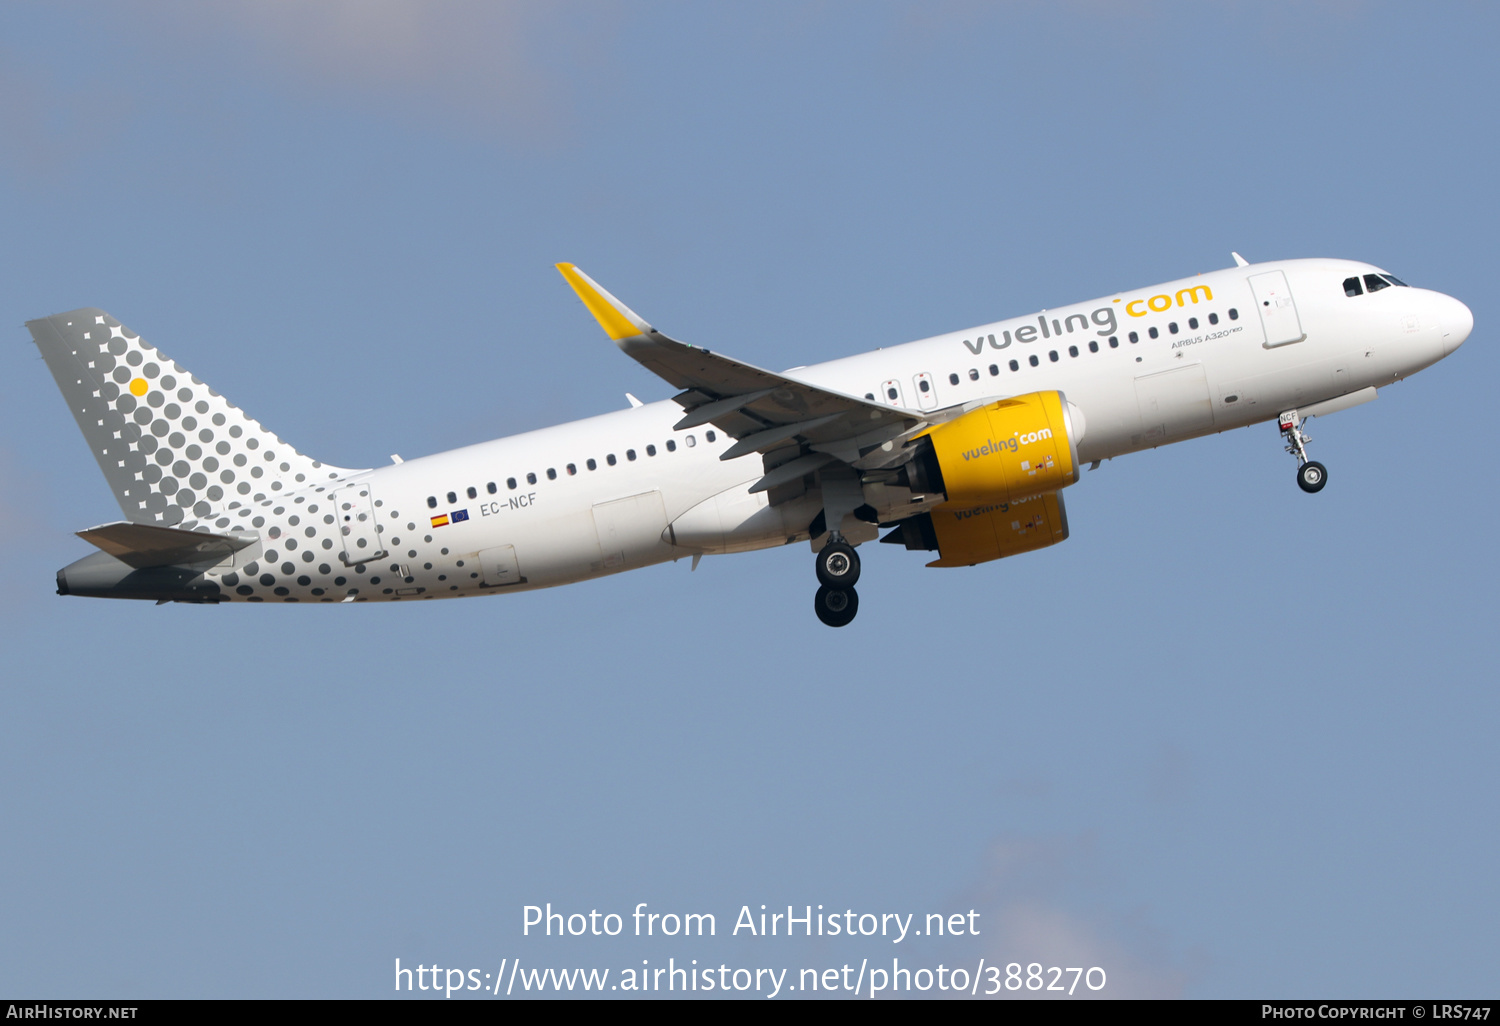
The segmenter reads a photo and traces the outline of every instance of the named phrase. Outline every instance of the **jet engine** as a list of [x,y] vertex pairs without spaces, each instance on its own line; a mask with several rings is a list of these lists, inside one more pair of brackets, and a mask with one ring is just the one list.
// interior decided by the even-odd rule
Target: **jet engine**
[[943,493],[945,500],[931,511],[902,521],[882,541],[920,550],[938,550],[940,557],[931,566],[970,565],[1050,545],[1067,538],[1068,528],[1060,490],[1078,480],[1080,469],[1076,448],[1083,426],[1081,414],[1056,390],[1023,395],[991,403],[935,427],[918,441],[916,455],[904,469],[904,482],[915,491]]

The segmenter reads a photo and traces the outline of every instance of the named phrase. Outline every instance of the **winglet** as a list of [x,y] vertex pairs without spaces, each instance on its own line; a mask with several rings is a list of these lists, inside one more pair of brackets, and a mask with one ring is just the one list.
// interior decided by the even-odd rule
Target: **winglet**
[[568,282],[611,339],[616,341],[651,332],[651,326],[583,272],[571,263],[557,263],[556,267]]

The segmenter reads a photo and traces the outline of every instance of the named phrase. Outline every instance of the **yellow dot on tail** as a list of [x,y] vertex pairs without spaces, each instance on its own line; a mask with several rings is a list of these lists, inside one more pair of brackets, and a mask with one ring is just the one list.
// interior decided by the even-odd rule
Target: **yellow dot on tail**
[[138,397],[143,396],[148,390],[148,384],[146,380],[142,378],[136,378],[130,384],[129,389],[132,394]]

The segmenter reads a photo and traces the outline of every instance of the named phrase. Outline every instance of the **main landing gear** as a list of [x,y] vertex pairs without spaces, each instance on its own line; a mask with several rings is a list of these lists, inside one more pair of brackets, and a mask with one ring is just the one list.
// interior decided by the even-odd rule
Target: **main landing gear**
[[1280,414],[1279,426],[1286,450],[1298,459],[1297,483],[1300,488],[1306,493],[1316,493],[1326,485],[1327,469],[1320,463],[1309,459],[1305,447],[1312,440],[1303,429],[1303,422],[1295,409]]
[[815,558],[815,567],[820,586],[815,597],[815,611],[820,621],[829,627],[842,627],[853,621],[858,609],[858,596],[854,586],[860,575],[860,561],[856,549],[844,541],[841,535],[834,532]]

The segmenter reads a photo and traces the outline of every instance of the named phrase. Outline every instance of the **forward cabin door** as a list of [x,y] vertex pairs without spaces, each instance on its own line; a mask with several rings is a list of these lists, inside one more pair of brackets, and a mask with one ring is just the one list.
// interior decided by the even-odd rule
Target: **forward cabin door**
[[385,557],[387,553],[383,547],[377,529],[371,490],[367,483],[340,488],[333,493],[333,497],[341,535],[342,550],[339,555],[345,566],[354,566],[371,560]]
[[1300,319],[1284,273],[1278,270],[1253,275],[1248,278],[1261,318],[1265,335],[1265,349],[1302,341],[1306,336],[1300,324]]

